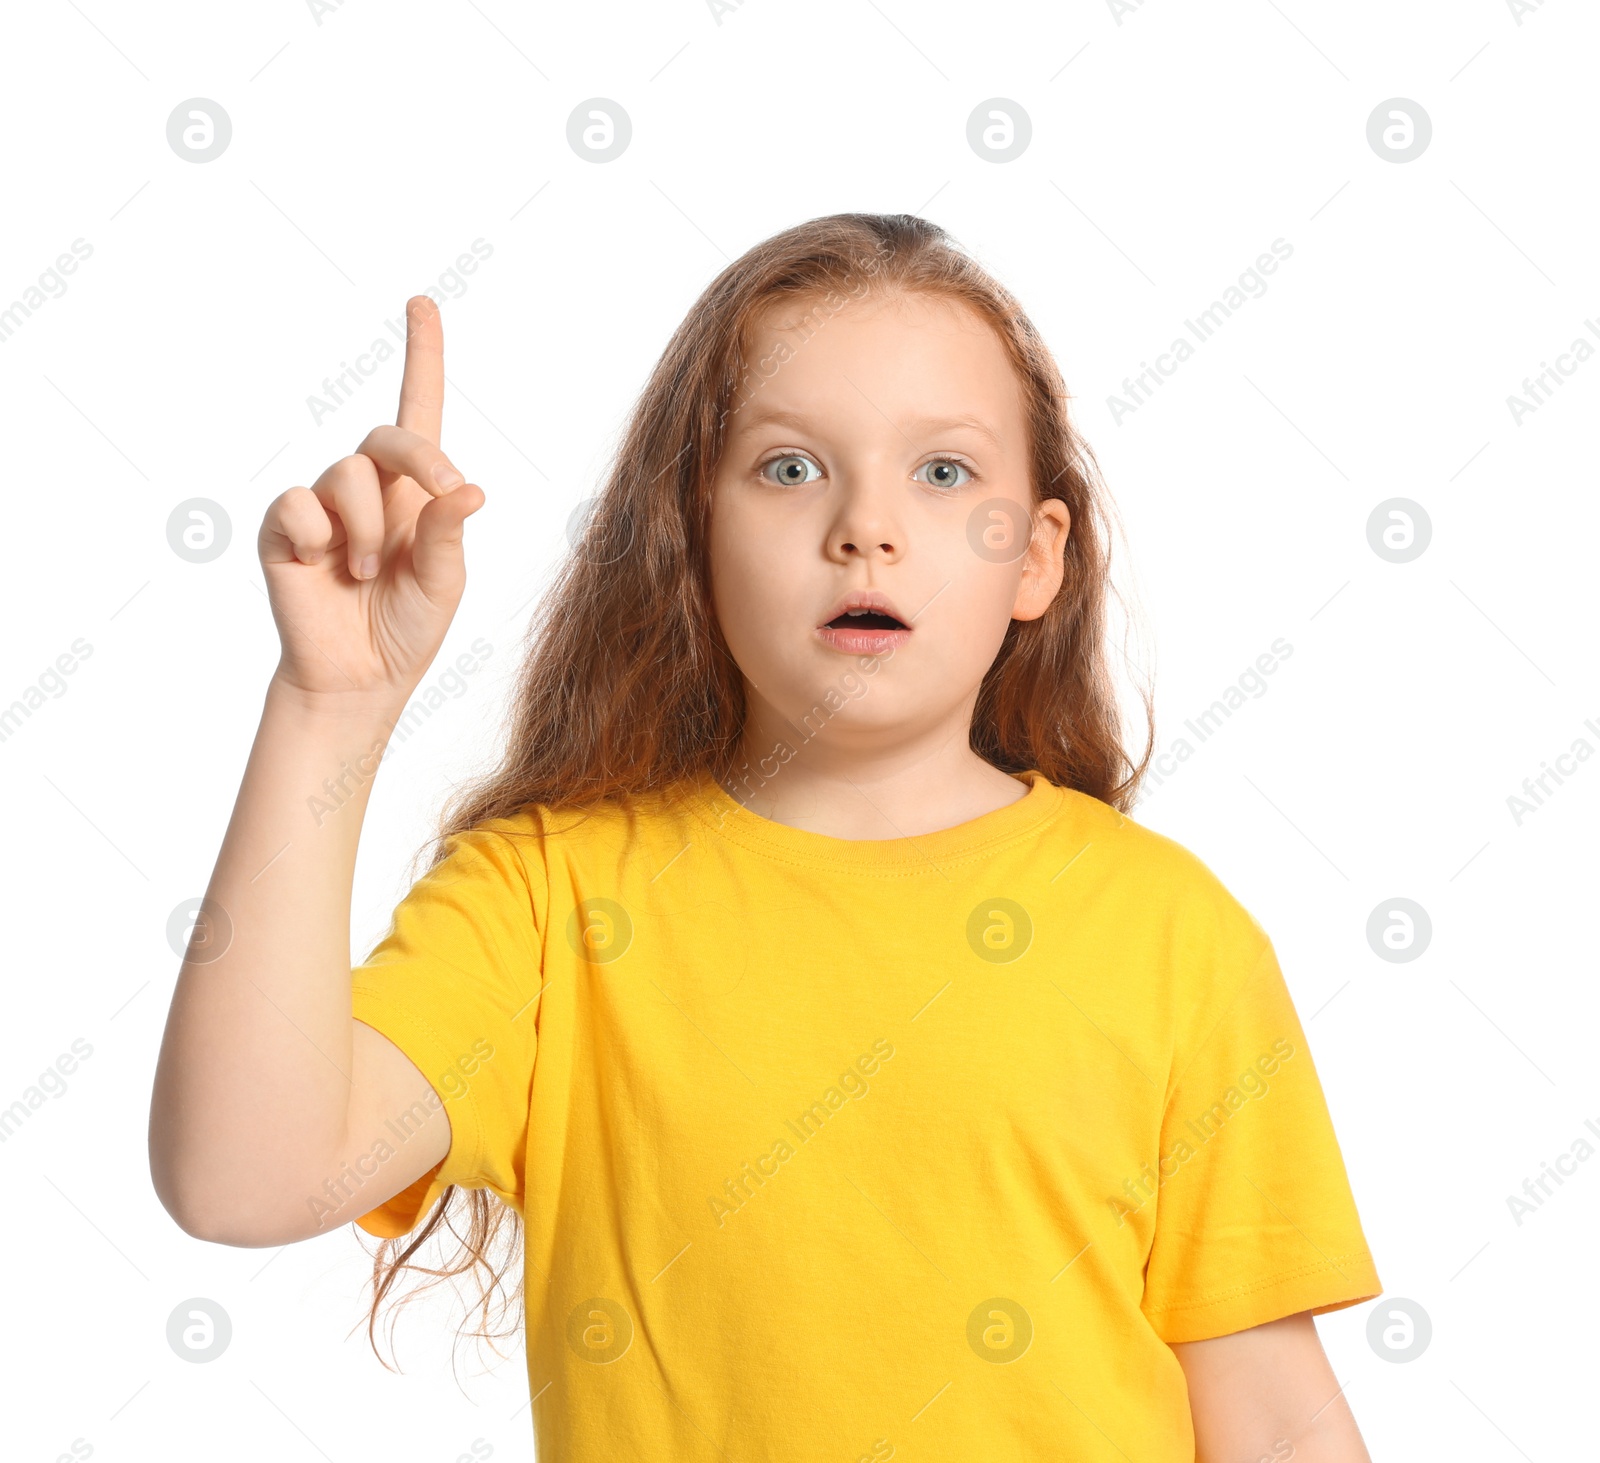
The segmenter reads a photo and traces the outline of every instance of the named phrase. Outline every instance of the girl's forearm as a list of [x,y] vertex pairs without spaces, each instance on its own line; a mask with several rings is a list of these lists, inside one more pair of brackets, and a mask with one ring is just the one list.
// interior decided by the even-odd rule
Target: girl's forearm
[[1172,1345],[1187,1379],[1199,1463],[1289,1463],[1370,1463],[1370,1456],[1323,1349],[1311,1314],[1301,1313],[1216,1338]]
[[326,1170],[344,1141],[351,1081],[350,904],[356,851],[370,789],[398,708],[366,698],[307,697],[274,677],[202,908],[174,993],[154,1080],[149,1141],[153,1182],[164,1205],[187,1232],[224,1240],[291,1203],[309,1176]]

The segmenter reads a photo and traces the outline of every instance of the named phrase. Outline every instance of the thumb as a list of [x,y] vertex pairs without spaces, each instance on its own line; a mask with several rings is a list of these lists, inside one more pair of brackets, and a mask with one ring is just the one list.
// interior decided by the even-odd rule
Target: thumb
[[463,545],[465,519],[482,506],[486,499],[478,485],[467,482],[425,504],[416,517],[412,550],[412,568],[419,586],[430,599],[446,601],[458,596],[465,577]]

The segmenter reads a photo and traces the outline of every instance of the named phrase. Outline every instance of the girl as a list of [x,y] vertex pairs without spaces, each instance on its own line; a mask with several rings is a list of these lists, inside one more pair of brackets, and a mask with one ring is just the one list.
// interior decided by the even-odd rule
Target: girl
[[1315,1070],[1268,936],[1197,857],[1126,817],[1145,767],[1123,752],[1104,646],[1109,510],[1053,360],[1017,303],[936,227],[912,215],[841,214],[783,231],[725,269],[688,314],[646,387],[595,513],[543,602],[501,766],[449,809],[429,867],[351,979],[348,916],[357,838],[377,758],[444,636],[464,586],[463,523],[486,500],[439,449],[443,338],[436,308],[413,298],[398,422],[268,508],[258,544],[283,649],[236,806],[173,1001],[153,1093],[150,1154],[156,1191],[183,1230],[219,1243],[278,1246],[353,1221],[380,1238],[372,1318],[422,1240],[448,1228],[464,1249],[438,1276],[490,1264],[497,1240],[520,1237],[528,1369],[540,1458],[765,1459],[1367,1459],[1309,1317],[1380,1293]]

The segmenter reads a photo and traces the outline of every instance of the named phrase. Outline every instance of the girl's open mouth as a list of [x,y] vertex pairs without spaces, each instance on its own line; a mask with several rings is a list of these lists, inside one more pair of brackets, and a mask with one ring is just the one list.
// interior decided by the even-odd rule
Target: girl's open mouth
[[841,652],[854,655],[879,654],[896,649],[908,639],[912,632],[911,628],[892,615],[876,610],[865,610],[858,612],[843,612],[817,629],[816,633],[825,644]]
[[909,629],[892,615],[870,610],[865,611],[845,611],[828,623],[827,628],[870,629]]

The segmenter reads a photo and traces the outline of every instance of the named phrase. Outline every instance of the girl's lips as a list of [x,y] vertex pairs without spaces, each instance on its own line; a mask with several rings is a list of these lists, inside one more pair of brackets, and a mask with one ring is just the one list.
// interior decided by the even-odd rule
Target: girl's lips
[[913,632],[907,628],[894,629],[880,628],[837,628],[824,624],[815,631],[824,644],[843,653],[854,654],[878,654],[900,647]]

